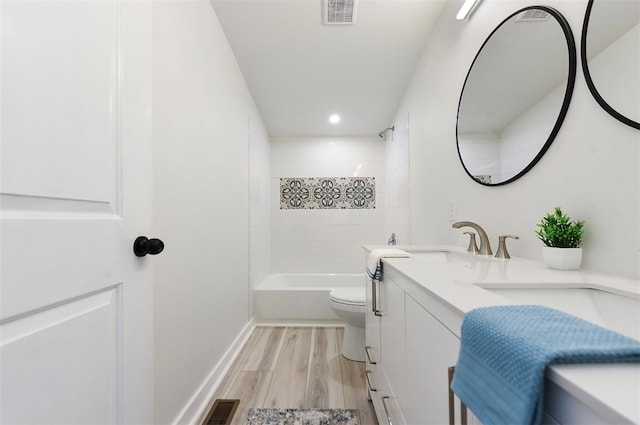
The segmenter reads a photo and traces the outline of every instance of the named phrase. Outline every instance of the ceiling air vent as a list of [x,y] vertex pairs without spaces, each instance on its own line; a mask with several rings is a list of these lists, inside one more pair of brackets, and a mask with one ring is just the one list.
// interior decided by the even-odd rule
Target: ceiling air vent
[[514,19],[518,22],[538,22],[545,21],[549,19],[550,15],[549,13],[541,9],[537,9],[529,9],[521,13]]
[[338,25],[355,24],[357,0],[323,0],[324,6],[324,25]]

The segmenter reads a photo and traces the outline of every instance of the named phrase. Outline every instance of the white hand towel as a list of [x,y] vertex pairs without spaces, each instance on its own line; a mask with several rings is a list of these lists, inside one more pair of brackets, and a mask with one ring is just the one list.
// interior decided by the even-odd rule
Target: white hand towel
[[368,256],[367,261],[366,271],[370,278],[379,280],[381,276],[381,259],[386,257],[387,258],[401,258],[410,257],[410,254],[402,250],[398,249],[386,248],[381,249],[376,249],[372,250]]

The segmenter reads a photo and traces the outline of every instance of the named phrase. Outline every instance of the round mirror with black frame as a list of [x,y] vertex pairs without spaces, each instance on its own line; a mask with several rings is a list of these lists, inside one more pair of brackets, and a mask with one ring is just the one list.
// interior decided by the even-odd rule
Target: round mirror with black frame
[[576,46],[570,26],[564,17],[555,9],[544,6],[531,6],[516,11],[500,23],[487,38],[476,55],[467,74],[461,93],[458,109],[456,132],[458,154],[465,171],[473,180],[482,185],[495,186],[510,183],[526,173],[540,160],[555,138],[566,115],[573,91],[576,73]]
[[618,120],[636,129],[640,129],[640,0],[589,0],[584,18],[581,41],[581,62],[587,84],[593,96],[605,111]]

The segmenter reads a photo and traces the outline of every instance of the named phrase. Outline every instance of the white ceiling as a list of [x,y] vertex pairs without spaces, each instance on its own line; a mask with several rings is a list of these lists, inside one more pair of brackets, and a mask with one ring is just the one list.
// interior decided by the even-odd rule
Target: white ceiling
[[[393,123],[392,119],[431,30],[446,0],[358,0],[356,24],[326,26],[322,24],[322,0],[210,0],[234,52],[271,137],[340,136],[373,136]],[[329,124],[328,117],[334,113],[340,114],[342,121],[336,125]]]

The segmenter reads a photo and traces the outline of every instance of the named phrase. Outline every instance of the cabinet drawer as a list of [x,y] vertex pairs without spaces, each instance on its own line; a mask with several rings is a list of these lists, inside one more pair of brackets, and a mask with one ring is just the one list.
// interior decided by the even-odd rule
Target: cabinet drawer
[[379,400],[379,406],[375,406],[378,419],[379,425],[405,425],[405,421],[401,409],[399,401],[389,382],[388,378],[383,368],[379,368],[377,375],[379,382],[378,394]]
[[375,366],[378,362],[380,357],[379,350],[375,347],[371,345],[365,345],[365,350],[366,364]]
[[365,380],[368,392],[378,392],[380,388],[379,388],[378,384],[379,380],[376,371],[375,365],[371,365],[367,364],[365,367]]

